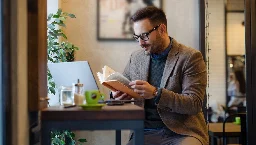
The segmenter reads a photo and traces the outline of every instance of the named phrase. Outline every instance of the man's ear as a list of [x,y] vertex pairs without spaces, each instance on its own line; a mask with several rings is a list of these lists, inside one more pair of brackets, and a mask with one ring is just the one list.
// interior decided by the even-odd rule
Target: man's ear
[[160,33],[162,34],[167,33],[166,26],[163,24],[161,24],[159,28],[160,28]]

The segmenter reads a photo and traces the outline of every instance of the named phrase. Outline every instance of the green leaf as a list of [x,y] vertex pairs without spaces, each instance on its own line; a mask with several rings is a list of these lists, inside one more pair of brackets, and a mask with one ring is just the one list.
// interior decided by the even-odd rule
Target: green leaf
[[61,21],[65,21],[67,19],[65,17],[61,17],[59,18]]
[[67,26],[63,23],[59,23],[59,26],[65,27]]
[[51,93],[55,95],[56,91],[55,93],[55,88],[51,87],[49,87]]
[[52,62],[53,62],[53,59],[51,58],[47,58]]
[[51,82],[51,86],[54,88],[56,88],[56,86],[55,82]]
[[[70,43],[68,43],[67,48],[69,48],[69,51],[72,47],[73,45]],[[73,50],[71,50],[71,51],[72,51]]]
[[64,145],[65,145],[65,141],[63,140],[61,140],[61,144]]
[[74,132],[70,132],[71,137],[74,138],[75,137],[75,133]]
[[79,50],[79,48],[74,46],[75,51],[76,50]]
[[[59,18],[60,16],[61,15],[55,14],[51,17],[55,18]],[[53,23],[54,23],[54,22],[53,21]]]
[[68,14],[68,16],[72,18],[76,18],[77,17],[73,14]]
[[78,139],[79,142],[84,143],[88,141],[85,139]]
[[58,15],[61,15],[62,11],[62,9],[60,7],[57,12]]
[[50,24],[49,23],[48,28],[53,29],[56,27],[52,24]]
[[66,40],[67,38],[67,37],[63,32],[62,35]]
[[47,21],[50,21],[53,15],[54,14],[50,13],[47,18]]

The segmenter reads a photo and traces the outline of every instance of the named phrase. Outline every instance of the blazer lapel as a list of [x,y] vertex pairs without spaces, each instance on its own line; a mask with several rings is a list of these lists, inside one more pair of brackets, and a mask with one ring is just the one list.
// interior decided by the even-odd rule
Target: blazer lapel
[[140,63],[140,79],[146,81],[148,81],[148,77],[149,73],[148,70],[149,72],[150,59],[150,55],[144,54],[141,56]]
[[166,61],[164,70],[160,86],[161,88],[165,88],[167,81],[173,71],[173,69],[176,64],[178,59],[178,55],[176,54],[178,54],[180,45],[178,43],[174,38],[173,41],[172,47],[169,53]]
[[[143,53],[140,58],[139,65],[140,63],[140,80],[148,81],[149,70],[150,60],[150,55],[148,55],[144,53]],[[145,99],[143,98],[141,101],[135,102],[135,104],[144,108]]]

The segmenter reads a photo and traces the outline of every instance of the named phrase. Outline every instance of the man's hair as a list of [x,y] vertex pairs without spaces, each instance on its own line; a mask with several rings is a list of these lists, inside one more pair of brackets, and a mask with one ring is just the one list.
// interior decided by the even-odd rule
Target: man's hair
[[149,6],[138,10],[131,18],[132,23],[133,22],[136,22],[141,20],[146,19],[148,18],[151,24],[154,25],[164,24],[167,28],[167,21],[165,13],[164,14],[163,10],[153,6]]

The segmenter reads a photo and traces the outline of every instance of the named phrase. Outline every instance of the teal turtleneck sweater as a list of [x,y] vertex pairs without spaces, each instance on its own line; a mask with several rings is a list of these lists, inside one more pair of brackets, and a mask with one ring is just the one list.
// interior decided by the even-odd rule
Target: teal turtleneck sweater
[[[172,40],[171,43],[169,45],[162,53],[158,54],[152,54],[150,59],[150,63],[149,74],[148,82],[155,87],[160,88],[160,85],[164,69],[167,57],[170,50],[172,46]],[[157,111],[156,102],[156,100],[159,100],[160,95],[154,98],[145,100],[145,107],[144,105],[145,111],[145,116],[146,116],[144,124],[145,124],[145,128],[160,128],[165,127],[165,126],[160,117]]]

